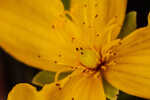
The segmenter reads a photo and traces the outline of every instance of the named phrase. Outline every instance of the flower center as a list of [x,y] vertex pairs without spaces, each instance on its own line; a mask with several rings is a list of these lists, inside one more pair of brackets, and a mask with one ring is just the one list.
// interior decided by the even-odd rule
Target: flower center
[[101,62],[100,61],[100,57],[98,53],[97,55],[97,52],[93,50],[87,49],[83,50],[81,50],[80,53],[80,58],[79,56],[80,62],[81,64],[86,67],[90,69],[96,69],[97,67]]
[[78,50],[80,54],[79,58],[80,62],[80,64],[88,69],[96,70],[100,70],[101,69],[105,70],[107,65],[111,64],[115,64],[115,62],[111,59],[116,56],[117,56],[116,47],[117,47],[122,44],[120,40],[121,39],[117,39],[115,40],[114,40],[108,43],[102,48],[100,53],[95,50],[91,49],[76,48],[77,52]]

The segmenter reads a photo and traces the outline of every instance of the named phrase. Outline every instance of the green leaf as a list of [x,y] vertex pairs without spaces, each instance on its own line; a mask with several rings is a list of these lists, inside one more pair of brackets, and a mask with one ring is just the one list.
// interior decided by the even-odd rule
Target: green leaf
[[56,73],[54,72],[42,71],[40,72],[34,76],[33,80],[32,81],[33,84],[40,86],[45,86],[43,85],[48,84],[54,82],[54,78]]
[[[54,82],[55,78],[56,72],[42,71],[38,73],[34,76],[34,77],[32,81],[33,84],[43,87],[45,84],[49,84],[53,82]],[[58,80],[61,80],[66,77],[70,74],[72,73],[70,72],[64,72],[60,73],[60,74],[58,78]]]
[[62,1],[64,5],[65,10],[69,10],[70,8],[70,0],[62,0]]
[[62,80],[63,79],[72,73],[73,72],[64,72],[60,73],[60,74],[58,78],[58,80]]
[[131,11],[133,12],[129,12],[126,16],[124,23],[124,24],[120,33],[118,37],[118,38],[122,38],[126,36],[135,30],[137,26],[136,19],[137,14],[136,13],[135,11]]
[[114,87],[105,80],[103,79],[104,92],[105,92],[106,97],[110,100],[117,100],[117,95],[119,94],[119,90],[118,89]]

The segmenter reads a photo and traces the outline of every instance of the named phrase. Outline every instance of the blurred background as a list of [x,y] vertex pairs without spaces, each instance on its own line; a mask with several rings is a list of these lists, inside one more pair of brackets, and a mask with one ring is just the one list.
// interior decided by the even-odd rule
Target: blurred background
[[[28,67],[22,63],[16,60],[5,52],[0,48],[0,100],[6,100],[7,95],[8,93],[12,88],[15,84],[20,83],[26,82],[27,83],[31,83],[32,77],[40,70],[29,67]],[[146,25],[147,25],[147,17],[148,13],[150,10],[149,0],[128,0],[128,3],[127,12],[132,11],[136,11],[137,13],[137,21],[138,27],[142,27]],[[143,100],[145,99],[139,98],[125,94],[121,92],[119,95],[119,96],[118,100]]]

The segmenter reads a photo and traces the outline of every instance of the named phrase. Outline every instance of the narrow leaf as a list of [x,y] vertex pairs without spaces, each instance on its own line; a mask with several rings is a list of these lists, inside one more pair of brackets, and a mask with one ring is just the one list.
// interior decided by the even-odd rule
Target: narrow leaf
[[135,30],[137,26],[136,19],[137,14],[136,13],[135,11],[131,11],[133,12],[129,12],[126,17],[124,23],[124,24],[120,33],[118,37],[121,38],[125,37],[126,36]]
[[63,72],[59,75],[58,80],[62,80],[63,79],[72,73],[73,72]]
[[65,10],[69,10],[70,8],[70,0],[62,0],[62,1],[64,5]]
[[40,72],[34,76],[33,80],[32,81],[33,84],[40,86],[44,86],[46,84],[50,84],[48,83],[54,82],[54,78],[56,73],[54,72],[42,71]]
[[[39,86],[43,87],[45,84],[49,84],[53,82],[54,82],[55,78],[56,72],[42,71],[38,73],[34,76],[34,77],[32,81],[32,83],[38,86]],[[59,80],[61,80],[68,76],[68,75],[72,73],[70,72],[63,72],[59,74],[58,79]]]
[[114,87],[105,80],[103,79],[104,92],[105,92],[106,97],[110,100],[117,100],[117,95],[119,94],[119,90],[118,89]]

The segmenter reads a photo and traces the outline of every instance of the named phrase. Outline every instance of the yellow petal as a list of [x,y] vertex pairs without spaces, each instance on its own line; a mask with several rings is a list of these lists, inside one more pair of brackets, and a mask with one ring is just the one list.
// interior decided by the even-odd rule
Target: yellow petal
[[44,100],[106,100],[105,97],[103,88],[102,83],[101,77],[96,77],[90,74],[84,73],[80,71],[76,71],[74,72],[66,78],[64,80],[47,85],[45,85],[43,89],[40,92],[40,96],[41,94],[44,98]]
[[21,84],[16,85],[11,91],[8,95],[8,96],[7,100],[44,100],[38,96],[37,93],[36,88],[30,85],[25,83],[21,83]]
[[71,0],[70,13],[72,14],[70,14],[73,18],[77,25],[81,27],[83,32],[83,38],[86,42],[86,44],[90,45],[90,46],[94,44],[98,48],[100,44],[104,41],[108,34],[111,33],[111,38],[114,39],[119,33],[121,27],[123,23],[123,19],[124,19],[127,0],[90,0]]
[[53,84],[45,85],[44,87],[39,93],[39,95],[41,95],[43,99],[44,100],[62,100],[60,97],[60,96],[62,92],[62,90],[60,89],[62,89],[60,85],[60,83],[51,83]]
[[39,94],[43,99],[44,100],[63,100],[63,97],[61,96],[62,94],[62,92],[64,84],[66,84],[66,83],[69,79],[75,75],[79,74],[78,73],[78,69],[77,71],[74,71],[70,76],[69,74],[66,78],[62,79],[64,80],[56,81],[53,83],[45,85],[40,91]]
[[76,41],[78,41],[76,37],[79,37],[79,30],[75,28],[74,24],[69,20],[68,20],[64,14],[64,9],[62,4],[60,0],[18,0],[0,0],[1,1],[0,6],[0,46],[5,49],[5,50],[16,58],[25,63],[32,66],[36,66],[38,68],[53,71],[70,70],[70,66],[73,66],[77,64],[77,61],[75,47],[77,44],[82,45]]
[[105,97],[103,88],[102,84],[101,80],[102,81],[100,77],[95,77],[91,75],[87,75],[83,73],[81,73],[79,74],[74,76],[70,78],[71,79],[67,81],[62,90],[62,97],[60,98],[64,98],[61,100],[105,100]]
[[141,97],[150,99],[149,91],[150,89],[150,59],[150,28],[149,27],[143,28],[139,29],[132,33],[130,35],[123,39],[120,45],[120,46],[114,48],[116,54],[117,55],[112,58],[113,60],[116,64],[112,65],[109,65],[105,73],[104,74],[105,79],[109,82],[114,86],[127,93],[130,94]]
[[[13,13],[19,15],[17,16],[27,17],[27,19],[33,20],[38,22],[36,23],[42,23],[40,22],[49,20],[49,18],[55,17],[63,13],[64,9],[63,4],[59,1],[61,0],[50,0],[52,1],[46,0],[42,0],[44,1],[38,0],[18,0],[20,1],[16,0],[0,0],[1,4],[0,5],[0,10],[3,11]],[[1,14],[3,15],[2,12]],[[10,17],[12,17],[11,15]]]

